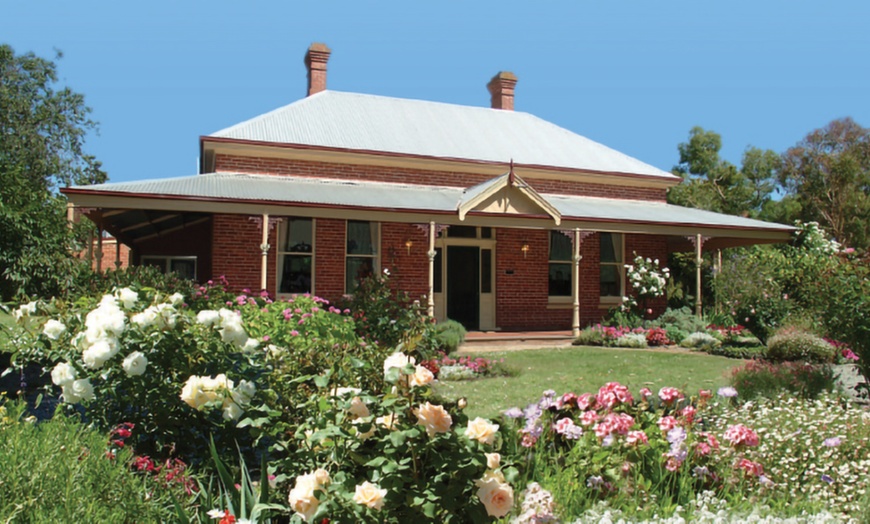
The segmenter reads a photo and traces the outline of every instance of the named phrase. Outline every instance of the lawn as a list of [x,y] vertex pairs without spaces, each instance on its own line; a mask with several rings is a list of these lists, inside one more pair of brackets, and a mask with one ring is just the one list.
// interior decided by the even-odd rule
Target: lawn
[[715,389],[728,383],[727,374],[745,361],[703,354],[658,350],[640,350],[586,347],[559,348],[489,353],[477,355],[492,359],[504,360],[507,365],[521,371],[517,377],[500,377],[458,382],[441,382],[436,387],[436,392],[450,399],[466,397],[468,401],[468,414],[472,416],[494,417],[504,410],[513,406],[522,407],[539,398],[543,390],[552,389],[559,394],[570,391],[578,393],[595,391],[606,382],[616,381],[626,384],[635,395],[640,388],[646,386],[654,391],[663,386],[676,386],[689,393],[695,393],[700,389]]

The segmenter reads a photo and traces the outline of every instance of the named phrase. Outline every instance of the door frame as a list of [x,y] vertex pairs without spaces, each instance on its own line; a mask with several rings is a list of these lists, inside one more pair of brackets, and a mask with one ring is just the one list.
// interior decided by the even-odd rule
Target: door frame
[[[491,277],[490,293],[483,293],[479,291],[479,330],[484,331],[493,331],[498,329],[495,322],[496,299],[496,260],[497,256],[496,249],[497,240],[493,238],[488,239],[474,238],[436,238],[435,249],[441,249],[441,267],[442,283],[441,292],[433,293],[436,320],[440,322],[446,320],[448,279],[447,268],[447,246],[454,246],[478,247],[480,249],[490,249],[492,253],[490,273]],[[480,256],[481,264],[484,257]]]

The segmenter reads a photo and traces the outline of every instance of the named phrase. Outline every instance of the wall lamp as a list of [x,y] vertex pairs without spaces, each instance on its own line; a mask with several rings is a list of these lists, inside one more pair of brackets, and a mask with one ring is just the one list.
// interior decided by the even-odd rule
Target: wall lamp
[[413,245],[413,241],[409,239],[405,241],[405,248],[406,246],[408,255],[410,255],[411,248]]
[[528,252],[529,252],[530,248],[529,244],[525,243],[524,243],[521,248],[521,250],[523,254],[524,259],[525,259]]

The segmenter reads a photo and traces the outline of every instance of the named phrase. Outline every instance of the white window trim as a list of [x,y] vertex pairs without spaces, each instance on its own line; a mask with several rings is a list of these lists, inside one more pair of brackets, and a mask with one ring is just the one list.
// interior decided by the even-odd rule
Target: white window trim
[[[599,245],[599,301],[602,306],[612,307],[614,305],[618,305],[622,303],[622,299],[625,295],[625,234],[613,232],[600,232],[615,235],[619,235],[620,241],[620,252],[622,260],[618,262],[601,262],[600,257],[600,242]],[[620,292],[619,296],[600,296],[600,267],[605,265],[615,265],[618,271],[620,284]]]
[[171,262],[174,260],[192,260],[194,263],[194,274],[193,278],[195,281],[198,277],[198,263],[197,256],[183,256],[161,255],[144,255],[140,257],[139,264],[141,266],[146,266],[146,260],[162,261],[164,264],[164,274],[170,273],[171,269]]
[[[373,273],[378,274],[381,270],[380,265],[382,250],[382,241],[381,222],[366,220],[357,220],[347,219],[345,221],[343,249],[344,253],[343,274],[343,280],[344,294],[348,295],[352,294],[354,290],[347,290],[347,258],[373,258]],[[377,238],[377,247],[375,255],[366,255],[354,254],[352,255],[347,253],[347,247],[348,223],[352,221],[357,222],[368,222],[375,225]]]
[[[276,296],[280,298],[289,298],[299,293],[280,293],[281,278],[283,270],[283,256],[311,256],[311,289],[308,291],[314,296],[316,287],[316,260],[315,256],[316,250],[316,219],[312,217],[296,216],[285,216],[279,224],[278,229],[276,256],[275,271]],[[312,249],[310,253],[295,253],[280,250],[282,240],[286,232],[284,228],[288,227],[291,219],[308,219],[310,218],[311,222],[311,227]]]
[[[547,237],[548,253],[547,272],[548,284],[548,305],[567,304],[573,304],[573,293],[568,295],[549,295],[549,275],[550,265],[554,263],[561,264],[568,264],[571,278],[571,289],[578,285],[574,280],[573,260],[551,260],[550,244],[551,246],[550,237],[553,233],[564,234],[559,231],[554,230],[550,230]],[[569,237],[565,237],[570,239],[573,253],[573,238]]]

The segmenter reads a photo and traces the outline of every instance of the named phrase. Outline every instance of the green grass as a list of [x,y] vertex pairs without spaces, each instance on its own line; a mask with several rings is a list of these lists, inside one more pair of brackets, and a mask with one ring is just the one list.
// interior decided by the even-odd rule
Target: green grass
[[573,347],[480,354],[489,359],[505,359],[505,364],[520,370],[519,376],[489,378],[460,382],[441,382],[435,388],[437,393],[449,399],[464,397],[469,401],[467,411],[470,416],[494,417],[507,408],[516,406],[521,408],[538,399],[544,390],[553,389],[559,394],[570,391],[577,393],[594,392],[606,382],[616,381],[626,385],[636,394],[644,385],[654,391],[663,386],[678,387],[693,395],[700,389],[715,389],[728,383],[728,374],[732,368],[742,365],[745,361],[703,354],[678,352],[585,347]]

